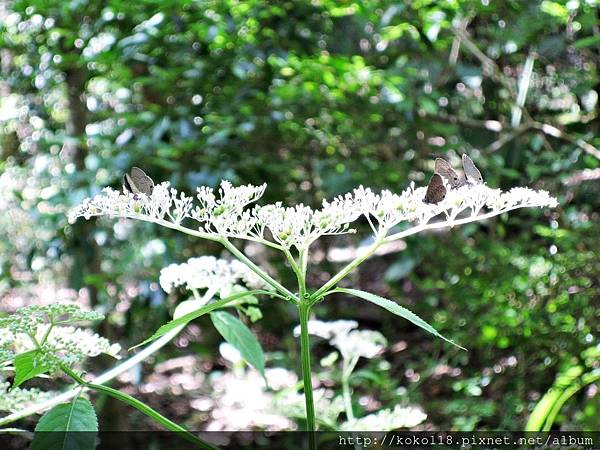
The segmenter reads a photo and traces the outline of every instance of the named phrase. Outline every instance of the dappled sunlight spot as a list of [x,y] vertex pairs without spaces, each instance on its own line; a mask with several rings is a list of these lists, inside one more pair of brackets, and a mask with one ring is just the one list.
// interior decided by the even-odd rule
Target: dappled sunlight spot
[[67,288],[50,284],[35,284],[11,289],[4,293],[1,298],[3,311],[12,312],[19,308],[34,305],[49,305],[59,303],[75,303],[89,309],[89,302],[87,296],[83,291],[79,292],[74,289]]
[[206,379],[206,375],[201,369],[201,359],[196,356],[190,355],[182,357],[170,359],[156,365],[153,372],[149,375],[139,387],[140,392],[147,393],[182,395],[188,392],[193,392],[201,390]]
[[[192,407],[200,411],[207,411],[211,409],[210,417],[206,426],[206,430],[213,431],[262,429],[272,431],[296,429],[294,422],[280,413],[274,411],[274,392],[265,390],[264,381],[260,375],[252,369],[247,371],[218,373],[211,376],[211,392],[212,406],[208,400],[202,399],[192,402]],[[266,369],[265,375],[272,390],[277,391],[294,386],[297,382],[297,378],[294,373],[281,368]]]
[[351,420],[343,423],[340,429],[350,431],[365,431],[376,430],[389,431],[401,428],[412,428],[423,422],[428,417],[421,408],[415,406],[405,407],[398,405],[394,408],[381,410],[376,413],[370,414],[359,419]]

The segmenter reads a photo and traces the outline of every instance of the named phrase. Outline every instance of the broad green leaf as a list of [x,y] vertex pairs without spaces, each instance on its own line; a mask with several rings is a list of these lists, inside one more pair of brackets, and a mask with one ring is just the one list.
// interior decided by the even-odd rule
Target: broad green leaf
[[86,399],[77,397],[72,403],[57,405],[45,413],[39,421],[36,427],[33,441],[30,450],[90,450],[96,448],[96,434],[98,430],[97,418],[92,404]]
[[12,387],[14,388],[18,387],[24,382],[48,371],[48,367],[42,364],[38,364],[34,367],[34,360],[38,353],[38,350],[32,350],[27,352],[16,355],[14,360],[15,370],[15,376]]
[[265,376],[264,371],[265,365],[264,354],[261,345],[251,331],[236,317],[224,311],[211,312],[212,321],[215,327],[227,342],[237,349],[245,360],[256,369],[260,372],[263,377]]
[[466,351],[466,349],[443,336],[429,324],[418,316],[409,310],[388,299],[378,296],[374,294],[359,290],[342,288],[337,288],[335,291],[349,294],[369,301],[397,315],[406,319],[432,334]]
[[245,296],[249,296],[261,294],[269,294],[269,291],[257,290],[252,290],[238,293],[212,303],[206,305],[196,310],[171,321],[163,325],[149,338],[133,347],[129,348],[131,350],[146,344],[157,339],[178,326],[184,325],[197,318],[203,315],[227,305],[227,304]]

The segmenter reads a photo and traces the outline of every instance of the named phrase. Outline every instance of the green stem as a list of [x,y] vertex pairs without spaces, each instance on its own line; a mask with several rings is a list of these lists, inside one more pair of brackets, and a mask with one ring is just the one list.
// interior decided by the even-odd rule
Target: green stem
[[284,253],[289,262],[291,267],[299,281],[302,277],[302,273],[301,275],[300,269],[294,258],[289,250],[290,249],[284,249]]
[[221,244],[237,258],[246,265],[269,285],[274,288],[282,294],[292,299],[297,299],[297,297],[283,285],[274,279],[256,265],[230,242],[225,238],[223,238],[218,240]]
[[105,386],[87,382],[67,366],[63,365],[61,369],[80,385],[106,394],[132,406],[169,430],[180,433],[188,441],[195,444],[200,448],[211,450],[218,450],[218,448],[201,440],[184,428],[165,417],[144,403],[127,394],[115,389]]
[[374,254],[375,252],[382,244],[392,242],[424,231],[456,226],[486,219],[520,208],[522,206],[515,206],[513,207],[487,213],[474,215],[460,219],[448,220],[439,222],[429,223],[412,227],[404,231],[393,234],[386,237],[387,231],[381,231],[379,236],[377,236],[375,241],[361,256],[350,262],[312,295],[313,303],[319,300],[324,294],[337,285],[347,274],[358,266],[365,260]]
[[316,450],[315,429],[315,417],[312,384],[310,354],[310,344],[308,330],[308,322],[310,311],[310,305],[303,303],[299,305],[299,313],[301,333],[301,337],[300,341],[301,347],[302,370],[306,411],[307,430],[309,433],[309,446],[310,450]]
[[345,358],[343,362],[342,375],[341,381],[342,383],[343,396],[345,408],[346,415],[348,421],[353,421],[355,418],[353,411],[349,383],[349,378],[355,367],[358,360],[358,358],[354,358],[349,361],[348,362]]
[[351,271],[372,255],[384,241],[384,237],[382,236],[377,238],[375,242],[360,256],[349,263],[313,294],[312,297],[316,302],[325,293],[334,287]]

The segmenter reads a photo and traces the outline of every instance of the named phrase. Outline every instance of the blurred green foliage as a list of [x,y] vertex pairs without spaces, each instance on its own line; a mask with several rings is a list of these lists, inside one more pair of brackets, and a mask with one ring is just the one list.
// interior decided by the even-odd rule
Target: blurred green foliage
[[[88,290],[93,304],[110,314],[111,334],[129,344],[138,342],[167,319],[176,297],[167,298],[156,283],[160,267],[199,254],[215,254],[217,247],[145,224],[102,220],[68,225],[64,214],[70,206],[106,185],[119,186],[122,173],[135,164],[155,178],[192,192],[200,184],[215,185],[222,177],[238,183],[269,183],[265,200],[313,203],[361,184],[398,190],[429,178],[434,156],[471,154],[491,187],[522,185],[547,189],[562,203],[554,212],[524,211],[489,222],[409,239],[406,250],[373,259],[354,277],[354,286],[396,299],[470,351],[462,353],[397,319],[340,297],[322,305],[319,318],[355,318],[384,333],[391,343],[386,370],[357,369],[357,394],[377,390],[386,407],[407,399],[422,404],[434,429],[522,429],[533,407],[565,365],[575,364],[583,350],[599,345],[600,209],[600,139],[598,6],[595,1],[450,1],[414,0],[409,2],[257,1],[86,1],[13,0],[0,5],[0,137],[1,147],[0,288],[5,296],[15,288],[46,283]],[[295,344],[289,337],[294,319],[284,305],[266,306],[258,328],[269,349],[288,352],[276,362],[295,368]],[[554,425],[571,429],[600,429],[598,387],[593,385],[571,397]],[[519,124],[512,124],[526,58],[535,58]],[[326,260],[312,270],[312,283],[319,284],[333,272],[336,264]],[[192,347],[210,359],[215,337],[211,335]],[[324,243],[322,250],[360,242],[344,238]],[[291,281],[289,270],[271,262],[283,281]],[[265,264],[270,254],[258,254]]]

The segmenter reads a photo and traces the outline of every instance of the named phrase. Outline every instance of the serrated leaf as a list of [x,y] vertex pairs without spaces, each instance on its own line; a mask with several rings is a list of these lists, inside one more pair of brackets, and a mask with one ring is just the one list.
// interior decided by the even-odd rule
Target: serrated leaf
[[264,353],[260,344],[254,335],[243,322],[234,316],[224,311],[211,312],[211,318],[214,325],[217,330],[228,343],[238,350],[244,359],[264,376],[265,360]]
[[245,296],[250,296],[260,294],[269,294],[269,291],[257,290],[247,291],[238,293],[212,303],[206,305],[181,317],[170,321],[159,328],[151,337],[131,348],[129,350],[139,347],[159,338],[171,330],[179,326],[184,325],[197,318],[203,315],[227,305],[227,304]]
[[12,387],[13,388],[19,387],[24,382],[48,371],[49,367],[39,363],[34,367],[34,361],[39,352],[38,350],[32,350],[27,352],[16,355],[14,359],[15,372],[15,376]]
[[359,290],[342,288],[337,288],[335,291],[349,294],[369,301],[395,314],[408,320],[421,328],[455,346],[463,350],[467,350],[465,348],[455,343],[441,334],[425,321],[409,310],[388,299],[382,297],[371,293]]
[[98,428],[97,418],[92,404],[86,399],[79,397],[70,403],[57,405],[45,413],[39,421],[36,427],[33,441],[30,450],[90,450],[96,448],[96,436]]

